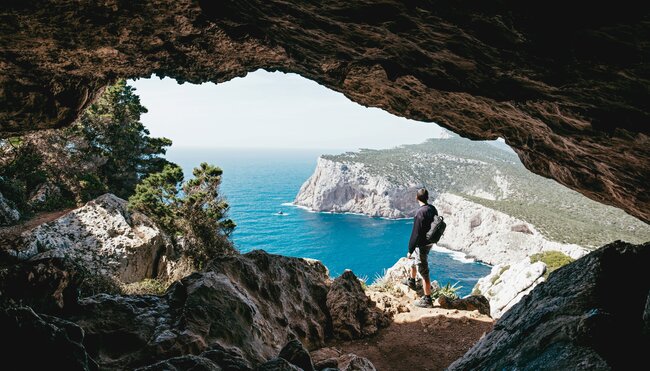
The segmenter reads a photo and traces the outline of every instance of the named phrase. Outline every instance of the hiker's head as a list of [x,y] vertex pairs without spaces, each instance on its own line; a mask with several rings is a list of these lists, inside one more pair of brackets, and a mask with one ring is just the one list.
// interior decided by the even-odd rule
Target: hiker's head
[[424,203],[427,203],[428,199],[428,192],[426,188],[421,188],[417,191],[416,195],[416,199]]

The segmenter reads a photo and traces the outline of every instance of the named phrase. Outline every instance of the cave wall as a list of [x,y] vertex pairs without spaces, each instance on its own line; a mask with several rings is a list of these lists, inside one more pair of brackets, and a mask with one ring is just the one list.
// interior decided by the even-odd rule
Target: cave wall
[[606,6],[582,0],[568,4],[555,0],[540,2],[497,1],[489,2],[439,1],[326,1],[322,2],[247,0],[208,1],[164,0],[135,2],[127,0],[81,1],[60,0],[30,1],[7,0],[0,11],[0,133],[2,137],[70,124],[106,85],[118,79],[168,75],[180,82],[222,82],[258,69],[296,73],[342,93],[359,104],[378,107],[397,115],[427,122],[435,122],[473,140],[504,137],[530,171],[549,177],[598,201],[619,207],[644,221],[650,222],[650,197],[646,189],[650,179],[650,63],[650,5],[628,1]]

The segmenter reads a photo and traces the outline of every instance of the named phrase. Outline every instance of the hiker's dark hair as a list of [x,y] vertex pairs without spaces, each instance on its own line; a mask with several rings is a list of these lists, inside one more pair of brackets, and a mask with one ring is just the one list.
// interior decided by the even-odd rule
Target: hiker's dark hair
[[417,192],[417,196],[416,196],[418,200],[424,203],[427,203],[429,195],[428,196],[428,192],[426,188],[420,188]]

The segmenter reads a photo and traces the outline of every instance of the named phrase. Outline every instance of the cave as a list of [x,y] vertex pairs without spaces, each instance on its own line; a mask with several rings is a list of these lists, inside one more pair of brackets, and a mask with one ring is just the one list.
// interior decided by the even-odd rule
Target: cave
[[24,132],[69,125],[105,86],[119,78],[149,77],[153,74],[174,78],[181,83],[222,82],[258,69],[296,73],[343,94],[362,105],[376,107],[410,119],[436,123],[470,139],[505,139],[528,169],[578,191],[595,200],[619,208],[646,222],[650,221],[650,198],[646,190],[650,172],[650,144],[648,127],[650,94],[648,75],[648,7],[644,4],[630,4],[613,8],[581,1],[568,8],[558,1],[524,5],[511,0],[490,4],[472,4],[449,1],[417,2],[332,1],[325,4],[255,1],[169,1],[137,3],[115,1],[74,3],[54,0],[41,2],[6,1],[1,13],[2,51],[0,133],[4,138]]
[[[564,2],[524,3],[508,0],[491,3],[473,3],[450,1],[332,1],[324,3],[273,1],[186,1],[133,2],[116,0],[71,2],[62,0],[31,2],[8,0],[0,11],[2,47],[0,54],[0,137],[6,138],[30,132],[67,126],[109,85],[122,78],[169,77],[181,83],[224,82],[259,69],[295,73],[345,95],[354,102],[422,122],[432,122],[472,140],[504,139],[530,171],[555,180],[596,201],[622,209],[645,222],[650,222],[650,197],[646,189],[650,179],[650,64],[650,6],[637,2],[611,7],[581,0],[568,7]],[[639,280],[634,286],[634,310],[645,307],[643,318],[625,323],[641,328],[633,339],[640,352],[647,343],[650,301],[640,262],[648,260],[647,245],[632,247],[619,243],[577,266],[585,276],[584,302],[592,305],[592,298],[610,298],[601,286],[616,289],[609,281],[613,276]],[[624,319],[629,313],[603,310],[585,315],[579,329],[584,332],[614,315]],[[626,360],[606,349],[610,366],[624,366]],[[187,293],[180,284],[170,295],[171,304]],[[603,332],[594,347],[609,344]],[[546,291],[565,289],[558,281]],[[35,319],[39,326],[55,318]],[[601,262],[607,275],[599,277]],[[561,276],[572,280],[570,269]],[[269,257],[257,256],[265,264]],[[533,306],[529,297],[523,304]],[[522,304],[516,311],[526,313]],[[33,312],[21,314],[30,319]],[[580,341],[591,341],[586,334]],[[496,329],[508,333],[506,326]],[[540,298],[545,290],[536,290]]]

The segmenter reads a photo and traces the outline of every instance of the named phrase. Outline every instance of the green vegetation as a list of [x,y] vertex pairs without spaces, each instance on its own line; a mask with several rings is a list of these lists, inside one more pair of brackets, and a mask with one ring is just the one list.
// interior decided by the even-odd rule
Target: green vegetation
[[598,247],[618,239],[634,243],[641,243],[650,240],[650,226],[618,209],[598,203],[554,181],[532,173],[524,167],[514,153],[500,149],[486,142],[477,142],[457,137],[445,139],[430,139],[421,144],[403,146],[386,150],[376,150],[364,149],[358,152],[349,152],[339,155],[325,155],[325,159],[348,164],[362,163],[370,174],[383,177],[397,185],[417,184],[427,187],[432,195],[443,193],[451,193],[533,224],[548,239],[565,243],[573,243],[587,247]]
[[503,273],[509,269],[510,269],[510,265],[505,265],[500,269],[498,274],[494,276],[491,280],[491,284],[494,285],[500,278]]
[[[0,192],[18,207],[23,215],[45,210],[55,210],[79,205],[104,193],[110,192],[125,199],[134,192],[136,184],[151,173],[161,171],[168,162],[161,156],[171,144],[170,139],[149,137],[149,132],[140,121],[141,114],[147,112],[132,88],[123,80],[110,87],[69,127],[58,130],[48,130],[0,141]],[[43,195],[42,200],[37,199],[39,194]]]
[[229,206],[218,194],[221,181],[222,169],[203,162],[199,167],[195,168],[193,172],[194,178],[184,182],[181,168],[176,165],[170,164],[166,165],[162,171],[150,175],[137,185],[135,192],[129,199],[129,207],[149,216],[170,235],[182,238],[185,251],[200,267],[217,254],[232,252],[234,249],[229,237],[235,226],[233,221],[225,217]]
[[445,286],[441,286],[439,290],[432,291],[431,295],[433,300],[437,299],[439,297],[444,295],[445,296],[452,299],[458,299],[459,297],[457,292],[463,287],[461,286],[457,286],[459,282],[457,282],[452,285],[448,282]]
[[548,279],[549,275],[554,271],[565,265],[570,263],[575,260],[561,252],[557,251],[547,251],[541,253],[535,254],[530,257],[531,263],[539,262],[540,261],[546,264],[546,271],[544,275],[545,279]]
[[156,279],[144,279],[144,280],[137,282],[122,285],[122,293],[128,295],[162,295],[166,292],[168,285],[160,280]]

